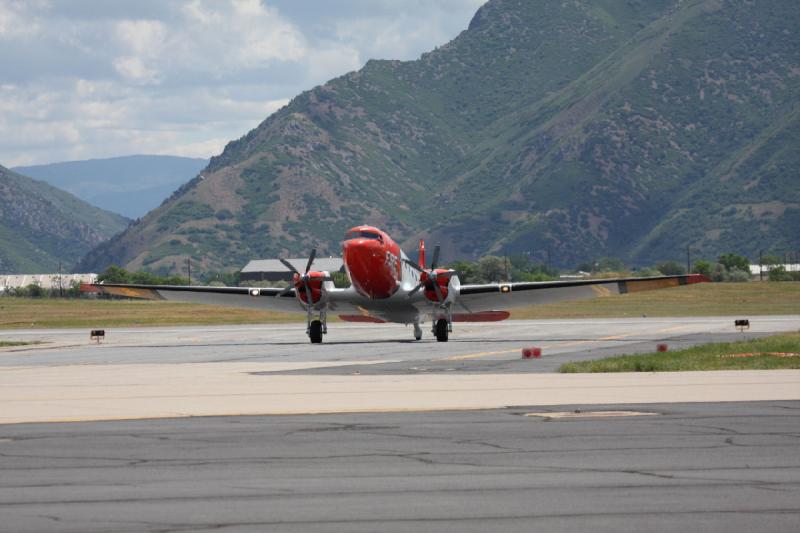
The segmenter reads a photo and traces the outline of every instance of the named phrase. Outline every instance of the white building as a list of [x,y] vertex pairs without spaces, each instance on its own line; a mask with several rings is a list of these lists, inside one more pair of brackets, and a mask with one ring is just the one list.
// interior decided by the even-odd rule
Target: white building
[[44,289],[57,289],[61,287],[68,289],[74,283],[95,283],[97,279],[97,274],[92,273],[78,274],[28,274],[0,275],[0,295],[9,289],[25,287],[31,284],[37,285]]
[[800,263],[791,264],[766,265],[753,264],[749,265],[750,269],[751,276],[759,276],[762,270],[765,276],[769,273],[770,269],[777,267],[782,267],[788,272],[800,272]]

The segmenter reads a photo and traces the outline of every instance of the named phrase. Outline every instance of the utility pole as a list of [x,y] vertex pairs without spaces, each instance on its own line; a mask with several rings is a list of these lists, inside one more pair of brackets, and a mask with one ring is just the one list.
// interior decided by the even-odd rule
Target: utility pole
[[688,244],[686,248],[687,264],[687,274],[691,274],[691,264],[690,247]]
[[760,250],[759,255],[759,280],[763,282],[763,250]]
[[188,275],[189,285],[191,285],[191,258],[189,257],[187,257],[187,267]]
[[59,261],[58,267],[59,277],[58,275],[59,285],[59,296],[63,298],[62,268],[62,263],[63,262]]

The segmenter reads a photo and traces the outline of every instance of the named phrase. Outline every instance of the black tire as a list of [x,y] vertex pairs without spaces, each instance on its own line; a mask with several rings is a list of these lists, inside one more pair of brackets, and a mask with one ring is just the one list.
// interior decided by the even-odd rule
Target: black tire
[[448,342],[448,324],[447,320],[443,319],[439,319],[436,323],[435,331],[435,335],[438,342]]
[[320,320],[315,320],[311,322],[309,330],[309,335],[311,343],[322,343],[322,324]]

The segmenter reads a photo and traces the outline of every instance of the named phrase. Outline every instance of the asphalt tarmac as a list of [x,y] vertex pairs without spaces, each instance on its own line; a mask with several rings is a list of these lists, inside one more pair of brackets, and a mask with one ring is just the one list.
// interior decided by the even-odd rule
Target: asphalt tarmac
[[[176,328],[109,329],[104,344],[90,344],[86,330],[0,331],[0,340],[36,340],[43,344],[0,349],[0,532],[45,531],[676,531],[800,531],[800,371],[619,375],[553,375],[560,363],[621,353],[650,352],[661,342],[673,349],[702,342],[735,340],[800,329],[800,316],[752,318],[749,332],[735,331],[733,317],[515,321],[486,325],[458,324],[449,343],[411,342],[412,329],[389,325],[332,324],[324,345],[309,345],[301,325]],[[210,413],[315,413],[328,409],[337,413],[201,417]],[[542,359],[523,360],[519,351],[529,345],[543,348]],[[109,421],[29,423],[73,419]],[[500,408],[477,410],[483,403]]]
[[[378,531],[536,531],[791,532],[800,530],[800,402],[775,402],[601,406],[518,407],[484,411],[193,418],[61,424],[25,424],[0,426],[0,530],[19,532],[64,531],[277,531],[281,532]],[[629,411],[650,415],[592,417],[592,411]],[[543,413],[581,410],[577,418],[547,418]]]
[[[208,327],[106,328],[106,340],[100,346],[89,342],[89,330],[0,330],[0,340],[33,340],[45,344],[0,350],[0,366],[146,364],[244,362],[324,362],[328,363],[368,361],[370,365],[345,365],[290,372],[349,374],[355,372],[386,374],[413,374],[435,372],[487,373],[553,372],[564,362],[600,358],[618,354],[653,352],[658,344],[666,343],[671,350],[702,343],[743,340],[781,332],[800,330],[800,315],[751,317],[749,330],[740,333],[734,326],[734,317],[541,320],[513,320],[488,324],[456,324],[449,342],[437,343],[426,329],[422,342],[413,341],[413,328],[391,324],[354,324],[332,323],[322,345],[309,345],[304,324]],[[522,347],[542,347],[543,357],[535,360],[521,360]]]

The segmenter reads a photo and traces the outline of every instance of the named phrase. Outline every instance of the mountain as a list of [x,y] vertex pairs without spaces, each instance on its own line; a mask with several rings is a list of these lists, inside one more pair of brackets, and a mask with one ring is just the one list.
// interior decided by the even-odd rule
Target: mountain
[[15,172],[41,180],[70,193],[95,206],[133,218],[137,218],[157,207],[179,187],[196,176],[209,162],[205,159],[152,155],[134,155],[113,158],[63,162],[41,165],[18,167],[12,168]]
[[344,229],[357,223],[373,223],[387,229],[412,250],[420,235],[442,244],[445,259],[455,259],[489,253],[528,253],[540,259],[550,252],[554,264],[569,265],[599,256],[617,256],[635,264],[682,258],[690,245],[695,258],[733,251],[755,257],[759,249],[800,249],[799,123],[800,67],[800,3],[790,0],[765,3],[716,0],[595,0],[560,2],[540,0],[492,0],[479,9],[465,32],[416,61],[369,61],[365,67],[301,94],[246,135],[228,144],[202,173],[138,223],[88,255],[83,264],[98,269],[113,261],[135,269],[171,270],[190,255],[207,270],[244,265],[250,258],[305,253],[314,245],[323,253],[337,253]]
[[0,273],[56,273],[60,262],[64,272],[69,272],[74,263],[91,249],[125,228],[129,221],[123,217],[94,207],[67,193],[45,183],[18,174],[0,166]]

